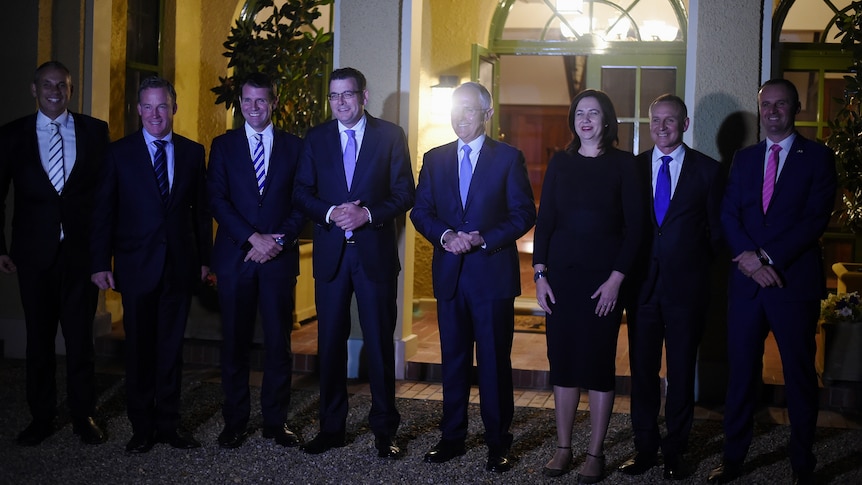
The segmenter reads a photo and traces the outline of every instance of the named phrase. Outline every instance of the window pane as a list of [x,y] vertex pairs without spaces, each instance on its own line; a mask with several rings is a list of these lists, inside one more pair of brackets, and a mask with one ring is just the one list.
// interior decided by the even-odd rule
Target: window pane
[[623,118],[630,118],[635,116],[636,72],[634,67],[602,67],[602,72],[601,81],[602,85],[601,89],[611,98],[618,117]]
[[639,124],[639,144],[638,149],[633,153],[639,153],[651,148],[654,145],[650,135],[649,122],[643,122]]
[[642,118],[648,117],[648,109],[653,100],[659,96],[666,93],[675,94],[677,72],[675,67],[664,68],[662,67],[643,67],[641,73],[641,87],[640,110],[639,116]]
[[818,89],[818,73],[811,71],[804,71],[800,72],[785,72],[785,77],[795,85],[799,94],[800,111],[795,118],[799,121],[816,121],[819,108],[817,101]]
[[619,140],[618,147],[621,150],[633,153],[633,138],[634,128],[633,123],[627,123],[619,123],[618,128],[618,136]]
[[160,6],[160,0],[129,0],[128,3],[127,62],[158,65],[160,22],[159,10]]

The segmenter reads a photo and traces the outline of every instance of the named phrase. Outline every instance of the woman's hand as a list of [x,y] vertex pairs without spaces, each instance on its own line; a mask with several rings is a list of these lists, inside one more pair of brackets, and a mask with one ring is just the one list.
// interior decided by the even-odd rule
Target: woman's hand
[[536,282],[536,295],[539,305],[546,313],[550,314],[552,313],[550,304],[556,304],[555,297],[546,277],[541,277]]
[[624,278],[623,274],[617,271],[612,271],[610,276],[596,291],[591,297],[591,299],[598,299],[595,314],[601,317],[609,315],[615,308],[618,303],[619,291],[622,282]]

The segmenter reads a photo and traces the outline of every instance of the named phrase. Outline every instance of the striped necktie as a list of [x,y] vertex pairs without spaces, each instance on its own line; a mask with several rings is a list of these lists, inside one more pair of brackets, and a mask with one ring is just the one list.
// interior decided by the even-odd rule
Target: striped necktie
[[259,192],[259,195],[263,193],[265,185],[265,179],[266,175],[265,171],[263,137],[263,133],[258,133],[254,135],[257,137],[257,144],[254,150],[253,158],[255,174]]
[[776,180],[779,157],[779,153],[781,149],[780,145],[776,143],[770,147],[770,152],[768,157],[762,190],[762,207],[764,214],[766,213],[773,194]]
[[169,182],[167,172],[167,159],[165,147],[167,145],[167,141],[163,140],[155,140],[156,151],[154,157],[154,170],[159,190],[163,203],[167,202],[169,191]]
[[50,125],[51,136],[49,142],[49,154],[48,175],[51,182],[58,194],[62,192],[65,182],[65,172],[63,150],[63,140],[59,130],[59,124],[56,122],[51,122]]

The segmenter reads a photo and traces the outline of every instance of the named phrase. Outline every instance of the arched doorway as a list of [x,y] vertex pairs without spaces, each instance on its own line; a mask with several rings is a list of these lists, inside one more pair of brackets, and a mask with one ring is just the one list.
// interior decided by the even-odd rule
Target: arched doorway
[[[567,126],[567,115],[570,99],[583,89],[592,88],[606,91],[614,102],[620,124],[620,148],[637,153],[649,147],[648,105],[659,95],[670,92],[684,97],[687,24],[686,4],[679,0],[504,0],[499,3],[492,20],[487,47],[473,45],[472,78],[490,87],[494,98],[495,112],[490,133],[521,149],[524,153],[535,199],[538,203],[546,166],[553,153],[565,146],[571,136]],[[518,242],[521,253],[522,295],[515,303],[520,311],[538,312],[531,275],[532,231]]]

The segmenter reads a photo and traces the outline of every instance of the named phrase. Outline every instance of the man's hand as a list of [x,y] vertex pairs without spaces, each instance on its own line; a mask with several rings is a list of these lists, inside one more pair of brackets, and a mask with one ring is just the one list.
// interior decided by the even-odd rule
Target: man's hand
[[446,251],[457,255],[464,254],[472,250],[472,245],[465,233],[461,232],[456,233],[453,231],[449,231],[443,237],[443,247]]
[[11,258],[7,255],[0,255],[0,272],[4,273],[9,274],[13,273],[17,271],[17,269]]
[[750,277],[763,266],[757,255],[754,251],[744,251],[731,260],[738,264],[738,268],[745,276]]
[[781,288],[783,287],[783,282],[773,267],[768,265],[762,265],[759,269],[754,272],[750,277],[763,288],[775,286]]
[[248,242],[253,245],[244,258],[244,262],[251,261],[259,263],[263,263],[276,257],[284,248],[276,242],[276,238],[283,238],[285,234],[266,234],[254,233],[248,238]]
[[369,222],[368,217],[368,212],[360,205],[362,201],[356,200],[356,201],[344,203],[334,208],[330,214],[330,219],[336,226],[345,231],[354,231]]
[[206,281],[207,277],[210,273],[210,269],[207,265],[202,265],[201,268],[201,282]]
[[91,276],[91,280],[100,290],[115,289],[114,277],[112,271],[100,271],[102,272],[93,273]]

